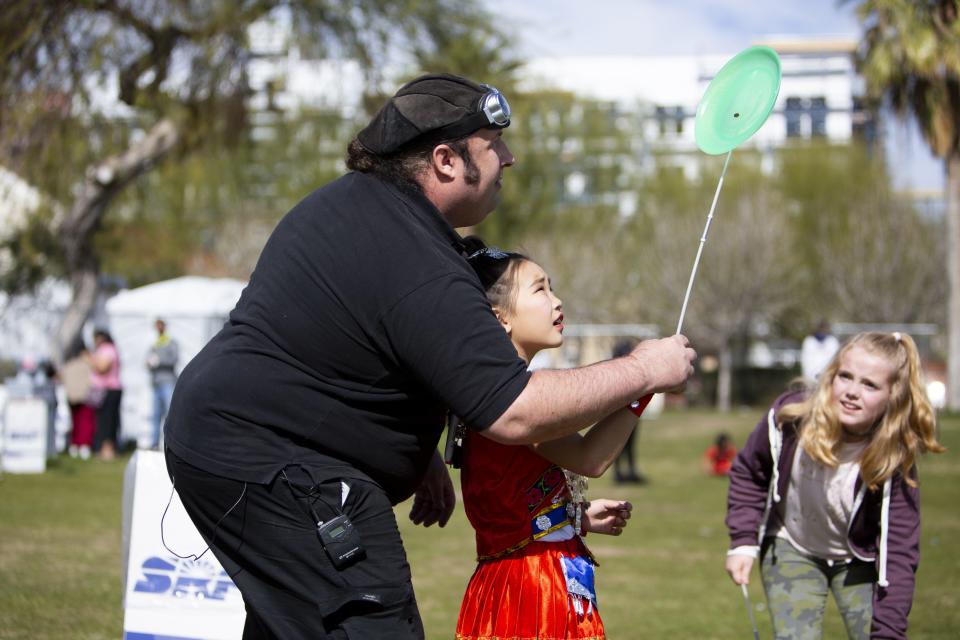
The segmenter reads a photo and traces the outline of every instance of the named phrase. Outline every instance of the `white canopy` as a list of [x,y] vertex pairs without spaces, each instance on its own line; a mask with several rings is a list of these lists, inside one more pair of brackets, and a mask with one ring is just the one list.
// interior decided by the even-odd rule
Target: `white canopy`
[[179,349],[178,372],[186,365],[221,328],[236,304],[246,283],[235,279],[186,276],[120,292],[106,302],[106,308],[110,331],[120,355],[123,390],[122,409],[122,439],[135,439],[143,445],[149,443],[153,408],[153,392],[145,362],[148,351],[156,339],[155,320],[160,317],[166,322],[168,335],[177,342]]
[[226,278],[210,278],[195,276],[186,276],[170,280],[158,282],[133,289],[121,291],[107,302],[107,310],[111,317],[130,315],[149,315],[166,319],[176,317],[204,317],[208,316],[225,317],[236,303],[246,283],[238,280]]

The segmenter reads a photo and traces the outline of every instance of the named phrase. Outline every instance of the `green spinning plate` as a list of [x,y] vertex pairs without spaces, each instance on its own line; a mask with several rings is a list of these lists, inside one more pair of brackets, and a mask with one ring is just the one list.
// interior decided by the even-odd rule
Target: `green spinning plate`
[[764,124],[773,108],[780,88],[781,74],[780,59],[774,50],[765,46],[755,46],[742,51],[726,63],[712,80],[705,91],[697,110],[695,122],[695,137],[698,147],[705,153],[715,155],[727,153],[748,139]]

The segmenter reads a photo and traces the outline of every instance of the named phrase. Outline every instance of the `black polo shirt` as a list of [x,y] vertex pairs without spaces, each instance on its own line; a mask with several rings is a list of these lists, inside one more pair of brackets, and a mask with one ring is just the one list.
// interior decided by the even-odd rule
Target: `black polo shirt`
[[227,324],[181,373],[166,423],[165,442],[182,459],[209,472],[238,480],[267,483],[286,465],[298,462],[326,466],[348,475],[352,469],[380,484],[395,503],[414,492],[436,447],[448,407],[476,429],[487,429],[512,403],[525,387],[530,375],[491,310],[477,278],[461,254],[460,238],[423,194],[408,192],[371,175],[351,173],[311,193],[282,219],[267,242],[249,282]]

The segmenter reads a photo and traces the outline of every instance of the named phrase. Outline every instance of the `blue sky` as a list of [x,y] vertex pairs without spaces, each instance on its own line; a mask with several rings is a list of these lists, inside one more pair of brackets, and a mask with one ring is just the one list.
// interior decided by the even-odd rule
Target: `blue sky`
[[[771,36],[844,36],[859,39],[860,29],[851,1],[840,4],[834,0],[591,0],[483,0],[484,4],[502,21],[500,26],[516,33],[523,53],[529,57],[608,55],[676,55],[710,53],[735,53],[755,42]],[[943,189],[943,164],[934,158],[913,128],[892,121],[887,140],[891,161],[899,165],[893,172],[897,186],[923,189]]]

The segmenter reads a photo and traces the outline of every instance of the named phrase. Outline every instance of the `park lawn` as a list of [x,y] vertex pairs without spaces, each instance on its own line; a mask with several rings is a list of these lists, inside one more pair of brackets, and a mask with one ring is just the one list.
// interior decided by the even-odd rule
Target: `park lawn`
[[[676,411],[643,424],[637,447],[640,466],[651,482],[645,486],[614,485],[609,474],[591,482],[589,495],[629,499],[634,505],[634,518],[621,537],[588,536],[588,542],[601,564],[596,574],[601,613],[610,639],[656,638],[749,638],[753,636],[741,593],[726,576],[723,565],[728,542],[724,522],[727,481],[703,475],[700,457],[719,431],[727,431],[740,446],[761,415],[763,410],[745,410],[724,415],[705,411]],[[923,532],[921,565],[910,625],[910,639],[954,637],[960,625],[960,549],[949,543],[960,535],[960,418],[942,420],[941,440],[949,449],[948,453],[925,457],[921,462]],[[451,638],[460,597],[474,565],[463,558],[472,554],[472,531],[460,509],[445,530],[418,530],[403,520],[405,513],[398,509],[428,638]],[[759,577],[754,571],[749,591],[762,637],[769,638],[772,634]],[[846,638],[842,622],[831,599],[826,619],[824,638]]]
[[[723,521],[727,481],[705,476],[700,466],[702,453],[721,429],[729,432],[740,445],[762,411],[749,409],[724,415],[705,411],[674,411],[644,424],[637,446],[641,468],[652,482],[643,486],[617,486],[607,477],[591,481],[590,495],[629,499],[634,505],[634,518],[622,537],[589,536],[588,542],[601,563],[597,576],[600,607],[610,638],[750,638],[751,631],[741,595],[723,572],[726,537]],[[60,457],[44,475],[3,475],[0,479],[0,640],[84,639],[119,638],[122,634],[121,551],[121,500],[124,459],[111,463],[81,462]],[[921,460],[923,526],[922,560],[910,626],[912,640],[954,637],[960,623],[960,551],[954,541],[960,537],[960,419],[943,419],[940,439],[951,451]],[[410,503],[397,506],[398,517],[412,567],[416,591],[428,638],[452,638],[461,595],[474,567],[473,534],[460,507],[446,529],[414,527],[406,518]],[[755,573],[750,593],[763,638],[771,636],[762,590]],[[827,613],[826,638],[846,637],[833,604]]]

